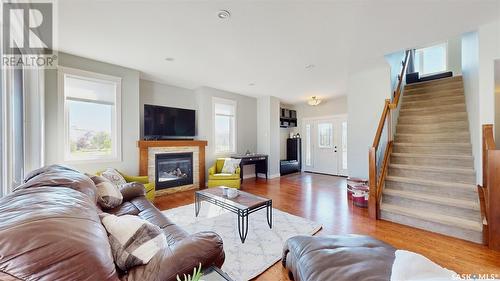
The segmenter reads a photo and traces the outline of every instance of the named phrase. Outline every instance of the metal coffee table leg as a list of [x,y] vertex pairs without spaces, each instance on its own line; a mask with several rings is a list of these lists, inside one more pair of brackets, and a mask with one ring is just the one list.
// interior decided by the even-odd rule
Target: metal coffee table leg
[[267,202],[267,221],[270,228],[272,228],[272,202],[271,200],[268,204]]
[[244,211],[238,211],[238,229],[240,238],[243,244],[245,242],[248,232],[248,212],[243,210]]
[[198,194],[195,193],[195,216],[197,217],[199,214],[200,209],[201,205],[200,199]]

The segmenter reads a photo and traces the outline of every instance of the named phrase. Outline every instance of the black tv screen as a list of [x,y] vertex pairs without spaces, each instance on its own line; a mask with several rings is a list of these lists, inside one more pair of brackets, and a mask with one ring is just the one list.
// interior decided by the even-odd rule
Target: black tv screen
[[158,139],[181,138],[191,138],[195,136],[195,110],[167,107],[152,105],[144,105],[144,135],[145,139]]

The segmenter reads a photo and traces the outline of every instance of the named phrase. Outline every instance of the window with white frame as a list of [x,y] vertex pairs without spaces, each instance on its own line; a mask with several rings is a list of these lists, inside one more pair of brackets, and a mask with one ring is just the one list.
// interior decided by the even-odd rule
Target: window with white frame
[[227,154],[236,152],[236,102],[232,100],[217,98],[213,98],[213,117],[214,123],[213,130],[215,153],[218,154]]
[[319,148],[332,148],[333,138],[333,124],[331,123],[319,123],[318,126],[318,144]]
[[440,44],[424,48],[418,49],[415,52],[415,59],[414,61],[415,71],[419,72],[420,75],[426,75],[436,73],[443,72],[447,70],[447,43]]
[[96,73],[61,67],[59,71],[59,76],[64,126],[64,161],[113,161],[121,161],[121,78]]

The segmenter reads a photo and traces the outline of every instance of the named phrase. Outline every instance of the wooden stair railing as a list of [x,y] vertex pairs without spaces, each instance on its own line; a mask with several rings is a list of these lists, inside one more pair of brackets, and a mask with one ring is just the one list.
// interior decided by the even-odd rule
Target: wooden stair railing
[[482,153],[483,157],[483,186],[478,188],[481,205],[481,211],[483,218],[483,233],[484,241],[491,249],[500,251],[500,150],[496,149],[493,130],[493,125],[487,124],[482,126],[482,143],[483,149]]
[[[408,64],[410,51],[406,51],[405,54],[400,75],[398,75],[398,82],[393,94],[393,99],[386,99],[382,113],[374,139],[372,146],[369,150],[369,185],[370,189],[368,207],[369,217],[375,219],[378,217],[381,196],[387,170],[393,142],[392,121],[392,111],[397,109],[402,92],[403,82]],[[384,129],[387,129],[387,144],[384,148],[383,159],[379,167],[377,167],[377,153],[380,148],[380,144]]]

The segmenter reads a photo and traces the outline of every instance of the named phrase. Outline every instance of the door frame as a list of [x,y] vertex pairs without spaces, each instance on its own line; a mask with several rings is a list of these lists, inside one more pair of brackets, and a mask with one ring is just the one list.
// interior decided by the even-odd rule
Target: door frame
[[[333,119],[345,119],[348,123],[348,116],[347,112],[342,114],[328,115],[313,117],[304,117],[300,119],[300,127],[301,135],[303,136],[303,140],[302,159],[304,159],[304,161],[302,161],[302,171],[306,171],[306,164],[305,157],[306,151],[305,147],[306,135],[305,125],[306,121],[313,121]],[[342,159],[342,157],[341,145],[340,143],[339,150],[341,153],[339,153],[338,161],[338,165],[341,165]],[[344,175],[338,174],[337,176],[341,175],[342,176],[347,176],[348,172],[348,168],[346,171],[346,175]],[[342,170],[341,168],[337,168],[338,171]],[[312,159],[312,162],[314,166],[314,159]],[[342,135],[340,135],[340,140],[342,137]],[[348,161],[348,166],[346,167],[349,167],[349,163]]]

